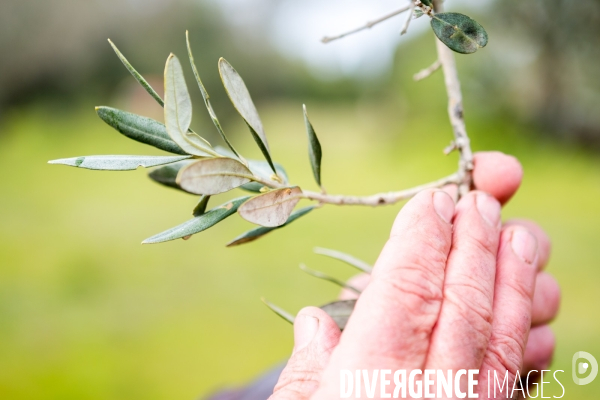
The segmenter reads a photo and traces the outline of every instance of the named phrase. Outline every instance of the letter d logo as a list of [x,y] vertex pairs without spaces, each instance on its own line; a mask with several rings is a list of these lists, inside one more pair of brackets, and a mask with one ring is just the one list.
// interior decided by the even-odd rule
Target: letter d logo
[[[598,364],[596,359],[590,354],[586,352],[581,351],[574,354],[572,361],[572,376],[575,384],[580,385],[586,385],[592,382],[596,377],[598,373]],[[589,375],[585,378],[579,378],[578,375],[584,375],[589,369],[590,371]],[[578,361],[584,359],[587,361]]]

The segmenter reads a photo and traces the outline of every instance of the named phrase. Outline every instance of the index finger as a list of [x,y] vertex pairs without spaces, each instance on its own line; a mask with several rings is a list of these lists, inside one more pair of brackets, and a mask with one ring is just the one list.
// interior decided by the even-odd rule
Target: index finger
[[391,235],[374,267],[370,283],[361,295],[328,367],[331,381],[337,382],[340,369],[378,369],[397,366],[402,364],[403,368],[418,368],[424,365],[430,336],[441,306],[445,267],[451,245],[452,227],[450,222],[454,213],[454,203],[450,196],[442,191],[427,190],[422,192],[409,201],[400,212],[393,227]]

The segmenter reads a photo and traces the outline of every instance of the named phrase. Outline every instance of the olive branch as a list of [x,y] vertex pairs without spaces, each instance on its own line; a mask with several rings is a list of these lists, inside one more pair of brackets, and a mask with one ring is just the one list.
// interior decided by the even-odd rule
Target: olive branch
[[[445,153],[459,151],[459,163],[457,171],[452,175],[412,188],[367,196],[332,195],[326,192],[322,184],[321,175],[322,148],[304,105],[303,111],[308,141],[309,158],[316,183],[322,188],[320,192],[307,191],[291,183],[283,166],[274,162],[261,119],[243,79],[230,63],[221,57],[218,63],[219,73],[228,97],[248,127],[253,138],[264,156],[264,160],[248,160],[237,151],[226,135],[215,113],[194,61],[188,32],[186,38],[188,56],[194,76],[213,124],[227,147],[214,146],[190,128],[192,120],[192,104],[179,58],[172,54],[167,59],[164,74],[164,100],[135,69],[113,43],[109,42],[118,57],[127,69],[142,86],[164,109],[164,124],[149,118],[106,106],[96,107],[97,114],[106,123],[129,138],[176,155],[164,156],[115,155],[85,156],[49,161],[53,164],[62,164],[91,170],[134,170],[140,167],[157,167],[148,174],[156,182],[200,197],[190,220],[144,240],[143,244],[158,243],[179,239],[188,239],[193,235],[208,229],[235,213],[258,227],[242,234],[226,245],[233,246],[253,241],[277,229],[284,227],[324,205],[346,205],[379,206],[390,205],[409,198],[425,189],[442,187],[452,184],[458,187],[458,198],[468,192],[472,186],[473,156],[463,116],[462,96],[453,51],[465,54],[473,53],[487,44],[488,35],[480,24],[464,14],[442,12],[441,0],[410,0],[406,6],[356,29],[335,36],[322,38],[327,43],[367,29],[403,13],[408,13],[400,34],[406,33],[412,20],[426,16],[430,18],[430,25],[437,38],[436,42],[438,58],[432,65],[415,75],[415,80],[422,80],[442,68],[448,97],[448,113],[454,136]],[[324,305],[342,329],[353,307],[352,300]],[[210,209],[208,207],[211,196],[231,191],[238,188],[251,193]],[[372,269],[369,265],[348,255],[330,250],[320,249],[320,253],[348,263],[368,273]],[[356,291],[336,279],[319,272],[303,268],[308,273]],[[265,301],[276,313],[290,321],[289,314]],[[295,209],[300,200],[313,201],[311,206]]]

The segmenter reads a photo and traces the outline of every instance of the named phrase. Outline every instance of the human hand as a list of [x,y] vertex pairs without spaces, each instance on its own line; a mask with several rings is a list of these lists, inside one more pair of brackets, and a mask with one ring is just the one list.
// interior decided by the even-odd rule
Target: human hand
[[378,260],[369,281],[360,276],[352,285],[365,287],[342,336],[330,317],[317,307],[304,308],[296,317],[294,352],[280,378],[271,400],[296,399],[330,399],[340,397],[340,370],[460,370],[479,369],[479,398],[486,398],[487,371],[497,371],[500,377],[508,370],[511,386],[517,371],[540,370],[549,365],[554,347],[554,337],[546,324],[556,315],[559,301],[559,288],[551,276],[541,271],[549,256],[550,243],[543,231],[533,223],[525,221],[511,221],[502,226],[500,222],[500,202],[507,202],[521,183],[521,167],[515,159],[498,153],[481,153],[476,156],[474,179],[478,191],[468,194],[455,206],[450,196],[441,191],[424,191],[407,203],[396,219],[391,235]]

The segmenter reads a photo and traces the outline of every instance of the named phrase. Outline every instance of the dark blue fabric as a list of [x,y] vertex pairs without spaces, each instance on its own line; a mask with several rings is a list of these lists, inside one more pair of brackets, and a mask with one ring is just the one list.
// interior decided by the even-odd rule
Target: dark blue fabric
[[205,399],[207,400],[267,400],[271,395],[281,373],[285,366],[285,363],[283,363],[265,373],[248,385],[239,389],[223,390]]

